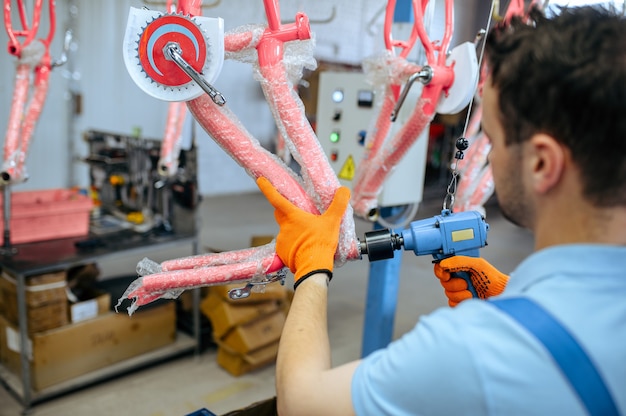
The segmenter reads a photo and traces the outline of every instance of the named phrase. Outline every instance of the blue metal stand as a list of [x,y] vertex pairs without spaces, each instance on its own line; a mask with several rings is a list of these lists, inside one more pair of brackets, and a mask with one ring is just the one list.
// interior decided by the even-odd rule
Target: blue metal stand
[[[384,260],[370,263],[370,268],[362,344],[362,357],[366,357],[372,352],[387,346],[392,340],[399,285],[400,268],[402,259],[402,250],[395,251],[393,259]],[[395,5],[394,18],[394,23],[413,23],[412,0],[398,0]],[[388,207],[380,209],[382,218],[388,218],[402,210],[398,207]],[[373,229],[381,229],[380,224],[376,223]]]
[[[392,339],[399,286],[399,274],[402,257],[402,251],[395,251],[394,258],[370,263],[370,270],[366,303],[361,357],[365,357],[378,349],[386,347]],[[380,213],[386,217],[394,214],[394,208],[384,208]],[[380,225],[376,222],[373,229],[382,229]]]

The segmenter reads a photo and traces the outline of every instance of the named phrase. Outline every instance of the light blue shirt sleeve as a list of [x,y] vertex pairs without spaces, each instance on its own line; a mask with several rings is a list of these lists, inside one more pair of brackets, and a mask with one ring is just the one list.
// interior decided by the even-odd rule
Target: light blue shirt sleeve
[[[375,352],[364,358],[354,373],[351,386],[353,406],[357,415],[447,415],[586,415],[583,405],[542,344],[516,322],[485,301],[468,300],[453,308],[441,308],[422,318],[412,330],[386,348]],[[575,335],[592,357],[608,385],[620,409],[626,409],[626,305],[624,301],[626,286],[624,271],[626,247],[594,245],[570,245],[545,249],[530,256],[514,271],[502,297],[528,296],[546,308]]]
[[453,309],[444,308],[422,318],[415,328],[385,349],[373,353],[362,361],[355,371],[352,381],[352,400],[356,415],[429,415],[507,415],[553,414],[584,415],[584,410],[570,386],[543,346],[528,332],[487,302],[469,299]]
[[[353,404],[357,415],[448,415],[464,413],[470,406],[474,414],[486,414],[486,404],[481,400],[484,396],[477,371],[463,335],[464,331],[454,319],[450,319],[451,309],[443,309],[423,318],[414,329],[396,341],[391,343],[386,349],[377,351],[366,357],[356,370],[352,383]],[[463,395],[456,395],[459,388],[463,390]]]

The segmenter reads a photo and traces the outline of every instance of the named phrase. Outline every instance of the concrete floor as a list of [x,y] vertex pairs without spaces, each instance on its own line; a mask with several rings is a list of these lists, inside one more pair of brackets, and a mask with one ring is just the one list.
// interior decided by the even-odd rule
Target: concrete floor
[[[31,413],[40,416],[62,416],[83,414],[109,416],[147,416],[184,415],[204,407],[219,415],[274,396],[274,365],[239,377],[233,377],[215,363],[216,350],[210,346],[198,356],[189,355],[173,359],[35,405]],[[201,251],[209,249],[227,251],[249,247],[252,236],[274,235],[277,230],[272,209],[260,193],[204,198],[199,211]],[[364,308],[368,283],[369,263],[365,260],[348,263],[337,270],[331,285],[329,304],[329,330],[334,364],[340,364],[360,357],[362,341]],[[394,330],[394,338],[411,329],[421,316],[439,307],[448,307],[441,287],[432,273],[432,265],[430,257],[417,257],[410,253],[403,253]],[[501,217],[497,204],[492,199],[487,205],[487,220],[490,225],[489,244],[480,254],[504,272],[510,272],[532,249],[532,238],[529,232],[515,227]],[[22,406],[4,389],[0,388],[0,416],[12,416],[21,414]],[[416,218],[425,218],[439,214],[442,206],[442,196],[425,197]],[[360,238],[363,233],[372,229],[371,224],[357,219],[357,234]],[[176,258],[187,254],[170,251],[165,258]],[[135,264],[140,259],[129,259]]]

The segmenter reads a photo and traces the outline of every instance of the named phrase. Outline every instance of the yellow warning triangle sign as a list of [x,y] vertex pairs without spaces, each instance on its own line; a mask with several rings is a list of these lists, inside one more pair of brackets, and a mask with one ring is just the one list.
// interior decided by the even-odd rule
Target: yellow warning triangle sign
[[352,155],[349,155],[338,174],[338,176],[340,179],[352,181],[353,180],[355,173],[355,163],[353,158]]

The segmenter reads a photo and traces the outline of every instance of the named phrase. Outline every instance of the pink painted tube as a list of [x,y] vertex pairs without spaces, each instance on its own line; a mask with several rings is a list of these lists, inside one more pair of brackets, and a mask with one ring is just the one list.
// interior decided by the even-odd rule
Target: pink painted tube
[[377,208],[377,199],[384,182],[394,168],[418,138],[420,134],[432,119],[424,110],[424,107],[429,104],[429,101],[420,98],[411,116],[402,128],[391,140],[372,160],[366,174],[362,177],[362,184],[358,195],[353,195],[352,202],[353,207],[356,214],[365,218],[371,215],[371,211]]
[[288,165],[289,165],[292,159],[291,154],[287,146],[286,141],[282,134],[279,133],[275,135],[274,144],[275,142],[275,151],[276,155]]
[[236,52],[245,49],[255,47],[252,45],[253,41],[253,37],[252,32],[244,32],[235,34],[225,35],[224,42],[224,47],[226,51],[231,52]]
[[462,161],[459,162],[459,171],[461,174],[461,179],[458,184],[457,189],[457,195],[461,196],[467,193],[467,190],[478,176],[479,173],[487,163],[487,158],[491,148],[489,141],[483,133],[480,133],[471,143],[468,149],[472,149],[472,152],[467,153]]
[[[23,181],[27,178],[25,162],[36,124],[41,114],[48,91],[50,68],[44,52],[44,45],[39,42],[35,42],[22,50],[22,57],[17,67],[15,86],[11,111],[4,146],[4,162],[0,181],[4,183],[17,183]],[[30,71],[35,66],[35,77],[32,96],[27,105],[28,98]]]
[[482,105],[476,105],[472,114],[466,130],[466,137],[473,137],[479,134],[481,129],[482,111]]
[[223,257],[224,264],[186,269],[163,271],[144,275],[133,282],[127,289],[118,302],[118,307],[124,299],[133,299],[132,305],[128,309],[129,316],[139,307],[161,298],[177,298],[182,291],[198,287],[224,284],[242,281],[249,281],[258,276],[262,276],[279,271],[284,266],[274,251],[274,243],[248,250],[242,250],[242,255],[244,251],[250,256],[243,261],[239,258],[229,261]]
[[[28,28],[27,15],[26,10],[22,1],[18,2],[18,4],[20,19],[23,30],[14,30],[12,26],[11,5],[11,1],[5,0],[4,3],[4,18],[6,31],[9,37],[8,48],[9,53],[20,58],[22,48],[27,46],[34,40],[38,30],[42,6],[42,0],[36,0],[34,5],[33,16],[33,24],[31,28]],[[18,35],[25,37],[24,43],[20,44],[17,39]]]
[[[396,87],[406,82],[411,75],[419,72],[421,68],[402,57],[396,57],[390,50],[383,53],[366,59],[363,64],[364,70],[368,78],[368,83],[378,86],[376,94],[385,98],[376,110],[378,115],[373,125],[368,128],[365,152],[357,168],[353,184],[353,203],[363,198],[364,193],[368,194],[367,199],[376,198],[381,189],[375,191],[375,196],[371,195],[372,190],[367,190],[369,176],[376,165],[383,163],[377,158],[386,145],[391,125],[391,116],[397,101]],[[376,206],[367,209],[367,213],[361,211],[367,208],[358,208],[357,203],[355,211],[359,216],[368,218],[369,214]]]
[[[329,162],[310,124],[304,115],[304,107],[301,101],[296,95],[281,65],[260,66],[260,73],[263,78],[261,82],[267,101],[275,116],[279,129],[284,132],[284,137],[288,138],[287,143],[292,145],[290,151],[295,160],[301,165],[304,182],[312,187],[309,193],[310,197],[319,197],[320,211],[324,210],[329,206],[340,183]],[[352,210],[350,205],[344,215],[341,228],[341,235],[336,257],[336,263],[343,264],[347,260],[360,258]]]
[[202,95],[197,98],[188,102],[188,107],[195,118],[219,145],[254,178],[264,176],[287,198],[293,203],[309,212],[319,213],[317,207],[311,202],[299,181],[287,166],[277,157],[263,148],[260,144],[241,124],[234,121],[236,117],[226,106],[222,107],[215,105],[208,95]]
[[463,175],[474,166],[482,160],[485,160],[489,150],[484,148],[487,143],[484,133],[480,132],[476,135],[467,137],[469,143],[469,147],[464,153],[464,158],[457,163],[457,167],[460,173]]
[[245,51],[253,51],[256,53],[255,47],[256,48],[264,32],[265,28],[260,25],[246,25],[248,26],[243,26],[230,31],[225,34],[224,39],[225,58],[227,59],[232,58],[233,54],[241,53]]
[[[261,249],[258,247],[254,247],[245,249],[218,253],[210,253],[170,260],[167,260],[161,263],[161,267],[164,272],[175,270],[192,269],[202,267],[208,267],[229,264],[236,263],[259,257],[258,254]],[[273,250],[273,243],[271,251]]]
[[383,145],[391,127],[391,116],[397,101],[394,99],[389,86],[389,91],[385,94],[385,98],[375,125],[373,133],[373,137],[370,145],[368,142],[367,151],[364,160],[371,160],[379,151]]
[[25,179],[25,160],[26,160],[36,124],[42,112],[45,101],[48,93],[50,70],[50,66],[38,66],[35,72],[34,92],[28,107],[28,111],[22,125],[22,138],[20,152],[20,157],[16,171],[21,172],[21,179]]
[[493,192],[493,179],[491,175],[491,169],[488,163],[488,157],[491,147],[490,143],[484,133],[480,132],[472,141],[468,150],[472,149],[471,153],[467,154],[463,160],[462,169],[459,169],[461,176],[457,186],[456,194],[456,198],[454,206],[456,211],[465,211],[475,209],[485,211],[482,207]]
[[[124,299],[134,299],[132,304],[128,308],[128,314],[131,315],[139,306],[143,306],[162,298],[169,298],[163,293],[150,293],[144,290],[141,286],[138,286],[132,291],[133,295],[126,295],[118,300],[118,302],[115,308],[116,310],[121,304]],[[182,293],[182,289],[178,294]],[[134,282],[139,282],[139,279]],[[175,299],[175,296],[170,297]]]
[[260,261],[252,261],[186,270],[176,270],[167,272],[148,275],[143,277],[142,286],[145,291],[150,292],[165,292],[173,287],[181,289],[186,289],[203,286],[226,283],[235,281],[248,280],[255,276],[259,276],[268,274],[268,270],[275,259],[273,255],[269,255]]
[[[388,0],[387,3],[384,24],[383,29],[385,45],[388,51],[392,51],[397,47],[401,48],[401,55],[404,57],[408,56],[418,37],[418,33],[415,29],[416,22],[412,31],[409,39],[405,41],[400,41],[393,38],[392,31],[396,7],[396,0]],[[415,0],[413,3],[413,7],[417,6]]]
[[475,210],[480,212],[484,215],[486,215],[484,205],[494,192],[494,184],[492,171],[490,165],[485,165],[474,179],[474,181],[468,185],[463,194],[458,194],[454,206],[454,211],[459,212]]
[[371,166],[371,162],[382,147],[389,133],[391,122],[391,115],[395,106],[396,102],[391,91],[389,86],[386,94],[374,127],[368,134],[368,139],[365,146],[365,152],[360,162],[357,167],[354,180],[352,200],[355,200],[355,196],[362,194],[362,189],[365,184],[365,179]]
[[[259,31],[259,27],[246,27],[228,33],[225,42],[227,51],[232,52],[231,57],[248,62],[249,57],[243,57],[235,53],[247,53],[249,48],[254,47],[258,50],[258,78],[279,130],[280,138],[284,139],[289,151],[302,167],[304,186],[310,200],[316,204],[319,212],[328,206],[339,183],[322,150],[318,140],[305,116],[304,106],[294,90],[283,60],[283,43],[300,39],[309,39],[308,20],[302,16],[295,24],[283,25],[278,24]],[[342,236],[349,241],[340,241],[337,260],[342,263],[347,258],[358,258],[358,249],[356,245],[356,235],[350,235],[349,231],[354,229],[352,213],[347,211],[344,221],[346,233],[342,228]],[[272,4],[267,12],[276,18],[276,4]],[[295,201],[291,201],[302,208],[306,209]],[[276,187],[277,185],[272,179],[268,178]]]
[[494,183],[493,174],[490,166],[486,165],[479,176],[476,185],[474,192],[473,192],[469,201],[470,206],[482,208],[494,191]]
[[20,147],[20,140],[23,114],[27,98],[29,85],[30,65],[24,64],[20,64],[17,68],[15,82],[15,86],[9,118],[7,131],[4,144],[4,156],[3,173],[2,177],[8,182],[13,178],[17,177],[18,154]]
[[168,112],[165,133],[160,152],[160,158],[158,162],[158,174],[164,177],[171,177],[176,173],[178,166],[178,161],[181,145],[181,136],[187,110],[186,102],[170,102],[168,106]]

